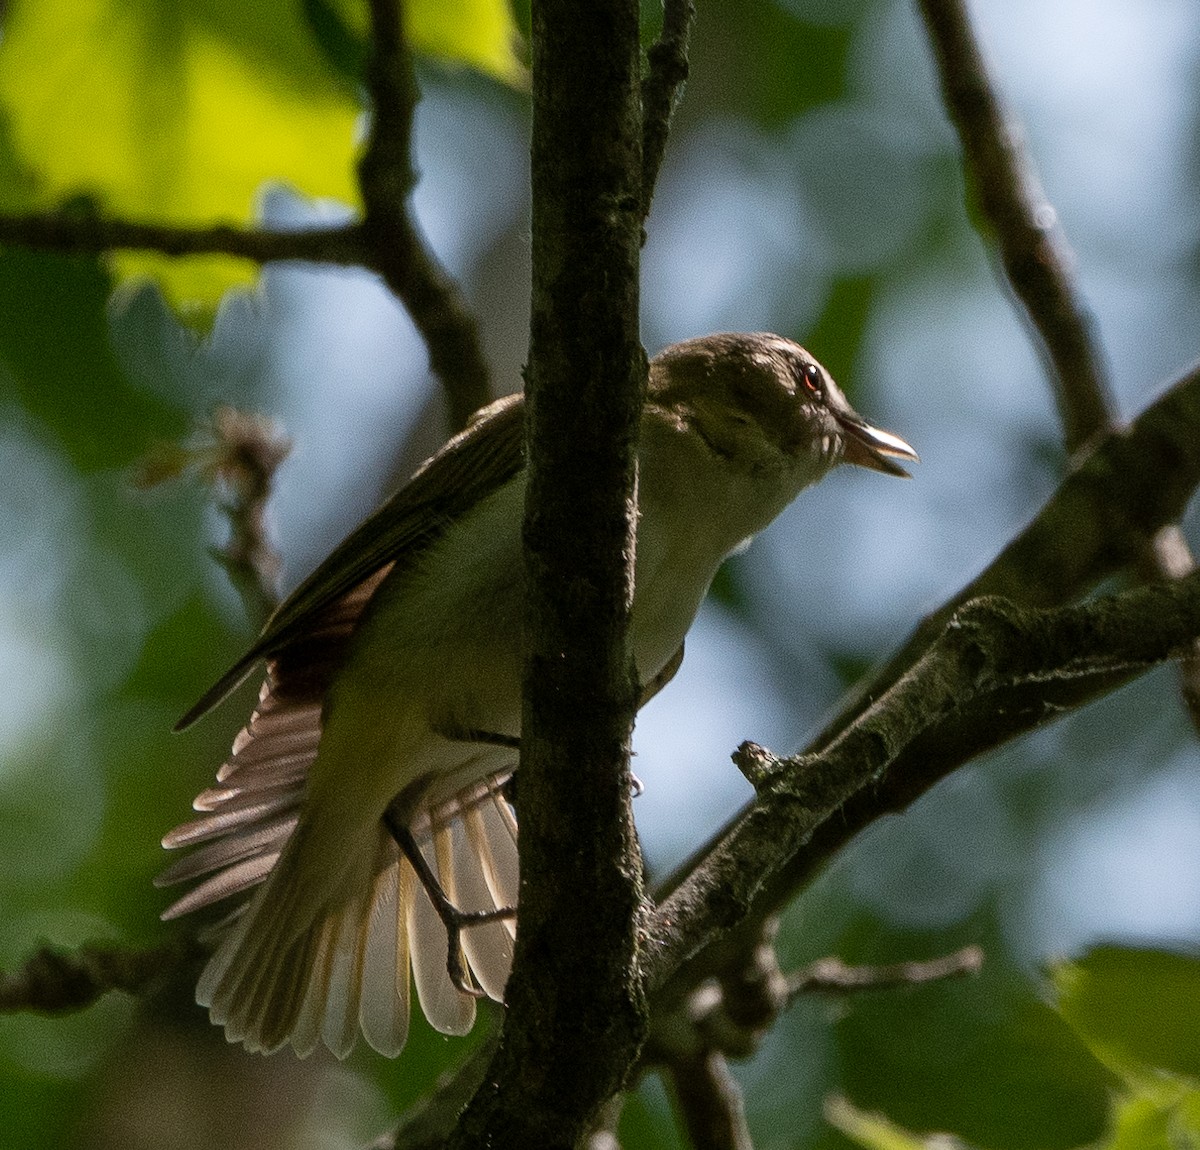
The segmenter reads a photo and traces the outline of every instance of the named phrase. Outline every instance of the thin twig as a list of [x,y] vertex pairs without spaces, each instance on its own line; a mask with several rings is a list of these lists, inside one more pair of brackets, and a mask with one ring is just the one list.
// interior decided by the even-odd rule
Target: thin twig
[[849,966],[836,957],[826,957],[787,975],[780,970],[773,944],[777,919],[771,918],[764,924],[756,943],[749,931],[744,934],[753,962],[742,963],[743,952],[734,953],[729,969],[703,981],[677,1004],[661,1006],[655,1016],[652,1035],[642,1055],[645,1066],[663,1066],[694,1060],[715,1049],[731,1059],[750,1059],[783,1013],[804,993],[840,994],[907,987],[976,973],[983,964],[983,951],[974,945],[932,960],[868,966]]
[[230,525],[230,539],[224,546],[212,549],[212,556],[224,567],[240,597],[254,626],[261,625],[276,607],[281,559],[268,530],[266,511],[277,469],[290,451],[291,441],[268,417],[221,405],[194,444],[166,444],[158,446],[142,462],[133,482],[147,488],[191,472],[219,493],[219,505]]
[[694,0],[665,0],[661,34],[648,51],[649,72],[642,82],[643,128],[642,159],[642,217],[644,222],[649,213],[670,130],[673,114],[689,71],[688,52],[691,26],[695,16]]
[[725,1056],[719,1051],[709,1049],[693,1057],[678,1057],[667,1063],[665,1068],[678,1113],[685,1127],[694,1150],[753,1150],[740,1088],[729,1069]]
[[823,958],[787,976],[789,998],[793,1000],[803,994],[813,993],[842,994],[871,990],[883,990],[917,985],[975,974],[983,967],[984,953],[980,947],[973,945],[934,959],[878,965],[851,966],[834,956]]
[[74,950],[46,946],[30,957],[18,970],[0,973],[0,1012],[32,1012],[55,1015],[83,1010],[112,989],[136,995],[145,993],[185,962],[204,953],[192,935],[179,936],[166,943],[142,950],[107,944],[89,944]]
[[[859,991],[920,985],[977,972],[983,961],[982,951],[973,945],[941,958],[876,966],[848,966],[835,957],[822,959],[786,977],[779,969],[773,945],[777,920],[771,919],[762,924],[758,938],[745,934],[746,950],[753,952],[754,961],[715,979],[706,979],[680,1002],[655,1013],[653,1032],[642,1054],[643,1065],[658,1067],[670,1085],[678,1114],[696,1150],[746,1150],[751,1146],[739,1089],[728,1068],[727,1058],[750,1058],[781,1015],[802,993],[846,994]],[[738,965],[743,953],[737,953],[731,965]]]
[[946,106],[961,140],[965,168],[987,221],[992,226],[1009,282],[1042,341],[1051,362],[1067,450],[1072,453],[1113,425],[1113,404],[1090,315],[1076,291],[1069,270],[1073,259],[1021,139],[1020,129],[1000,106],[962,0],[919,0],[934,50]]
[[370,0],[372,48],[366,75],[372,108],[371,130],[359,167],[359,181],[365,208],[364,229],[372,249],[372,264],[403,303],[426,344],[432,369],[444,387],[454,427],[463,427],[472,413],[490,400],[489,370],[480,343],[478,326],[457,284],[436,258],[412,212],[411,193],[417,179],[412,160],[412,126],[419,94],[406,41],[398,0]]
[[276,471],[291,450],[291,441],[271,420],[224,405],[214,413],[214,427],[222,453],[220,476],[230,496],[220,504],[230,526],[230,540],[214,552],[244,601],[249,617],[257,626],[265,622],[278,603],[281,560],[268,529],[266,509],[271,495]]
[[272,230],[219,225],[193,227],[130,221],[91,214],[58,212],[21,215],[0,215],[0,244],[72,254],[97,254],[118,250],[154,251],[168,256],[229,255],[260,263],[291,260],[330,263],[343,266],[372,265],[360,224],[348,224],[327,228],[296,230]]
[[[697,990],[688,1009],[692,1016],[681,1041],[680,1018],[665,1024],[672,1033],[673,1042],[652,1041],[649,1057],[662,1068],[671,1087],[678,1113],[696,1150],[749,1150],[751,1143],[740,1090],[729,1070],[727,1056],[748,1057],[757,1047],[757,1040],[773,1025],[782,1011],[803,993],[841,994],[915,986],[977,973],[984,959],[981,948],[969,945],[956,952],[931,960],[867,966],[849,966],[834,957],[824,958],[783,978],[784,994],[755,995],[755,1009],[764,1008],[744,1042],[740,1037],[728,1045],[737,1005],[728,985],[719,990],[711,984]],[[771,954],[771,960],[760,959],[759,966],[771,974],[777,972],[770,943],[774,931],[770,928],[764,944]],[[775,980],[753,977],[747,984],[764,985]]]

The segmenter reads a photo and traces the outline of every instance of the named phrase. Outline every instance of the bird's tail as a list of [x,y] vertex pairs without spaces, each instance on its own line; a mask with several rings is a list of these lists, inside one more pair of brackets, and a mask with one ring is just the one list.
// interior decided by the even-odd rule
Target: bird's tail
[[[360,1030],[370,1045],[385,1055],[398,1054],[408,1034],[411,976],[422,1011],[437,1031],[465,1034],[474,1022],[475,1000],[454,986],[447,971],[447,932],[412,869],[382,825],[370,845],[333,876],[308,874],[305,844],[310,828],[291,811],[258,821],[244,819],[195,853],[201,855],[220,844],[221,869],[167,911],[170,916],[260,884],[226,920],[222,938],[200,979],[196,997],[231,1040],[265,1053],[289,1044],[303,1056],[322,1042],[339,1058],[349,1054]],[[504,776],[492,776],[414,818],[412,832],[448,897],[462,911],[489,911],[517,904],[516,822],[502,792]],[[462,931],[464,963],[483,992],[499,1001],[511,966],[516,923],[508,917]],[[195,876],[187,858],[165,875],[168,881]],[[221,817],[220,810],[195,824],[210,824]]]

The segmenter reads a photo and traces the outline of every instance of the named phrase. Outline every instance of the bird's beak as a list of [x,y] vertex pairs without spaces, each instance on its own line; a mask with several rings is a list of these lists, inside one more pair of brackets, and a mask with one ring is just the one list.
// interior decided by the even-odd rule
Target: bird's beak
[[919,463],[917,452],[906,442],[892,433],[871,426],[855,414],[837,413],[837,418],[845,434],[843,459],[847,462],[898,477],[910,477],[908,472],[893,460],[897,458]]

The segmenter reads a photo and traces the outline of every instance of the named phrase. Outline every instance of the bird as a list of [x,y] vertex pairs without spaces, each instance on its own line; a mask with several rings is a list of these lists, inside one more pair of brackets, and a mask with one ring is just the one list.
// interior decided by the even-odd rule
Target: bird
[[[195,994],[230,1041],[267,1054],[287,1045],[303,1057],[322,1044],[342,1059],[361,1037],[381,1055],[397,1056],[408,1035],[412,989],[429,1024],[444,1034],[464,1035],[473,1024],[478,996],[502,1001],[514,951],[518,881],[516,816],[511,786],[520,748],[523,590],[521,532],[525,480],[522,395],[494,401],[428,460],[276,609],[251,647],[178,723],[182,730],[215,707],[261,664],[266,664],[258,701],[215,779],[192,803],[198,815],[163,837],[165,848],[193,848],[159,877],[159,884],[194,883],[162,916],[170,919],[219,903],[229,908],[212,929],[214,946]],[[684,638],[720,565],[810,486],[844,462],[902,478],[918,455],[907,442],[859,417],[823,366],[793,340],[762,332],[714,334],[674,344],[651,359],[639,439],[635,573],[629,637],[645,701],[672,677],[682,657]]]

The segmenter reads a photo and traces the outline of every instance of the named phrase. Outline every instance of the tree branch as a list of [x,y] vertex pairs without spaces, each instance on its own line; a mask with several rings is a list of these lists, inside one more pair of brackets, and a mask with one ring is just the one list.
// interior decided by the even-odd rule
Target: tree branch
[[110,990],[121,990],[131,994],[142,994],[184,963],[205,953],[191,934],[181,934],[164,944],[141,950],[114,945],[90,944],[71,951],[45,946],[29,958],[19,970],[0,974],[0,1012],[24,1011],[55,1015],[75,1012],[84,1009]]
[[690,1057],[679,1057],[667,1063],[668,1078],[676,1107],[694,1150],[753,1150],[740,1087],[730,1071],[726,1058],[720,1051],[709,1049]]
[[664,0],[663,24],[660,36],[648,51],[649,71],[642,84],[643,126],[642,159],[642,217],[644,222],[649,213],[670,130],[672,117],[689,73],[688,52],[691,26],[695,16],[694,0]]
[[[1200,572],[1174,583],[1149,585],[1085,604],[1054,609],[1028,609],[999,598],[975,600],[958,610],[915,665],[828,744],[790,759],[773,759],[759,773],[759,796],[656,911],[646,929],[651,940],[644,966],[650,989],[660,988],[686,959],[732,926],[776,909],[841,844],[870,820],[903,807],[968,759],[1117,687],[1155,663],[1186,653],[1200,630]],[[698,969],[687,972],[693,985]]]
[[[1002,594],[1019,603],[1048,606],[1067,602],[1113,571],[1144,562],[1154,540],[1155,572],[1178,578],[1193,565],[1172,522],[1180,516],[1200,476],[1197,376],[1195,371],[1142,417],[1128,435],[1113,435],[1064,484],[1037,518],[979,578],[924,622],[904,647],[859,689],[810,749],[830,748],[859,722],[867,700],[878,699],[916,671],[962,604],[980,595]],[[1091,322],[1068,275],[1069,253],[1054,228],[1054,215],[1011,126],[1005,122],[965,14],[957,0],[921,0],[942,77],[944,98],[962,139],[965,168],[980,197],[985,216],[994,229],[1010,284],[1043,342],[1053,371],[1069,449],[1112,430],[1112,407]],[[809,843],[765,890],[755,892],[754,909],[737,933],[676,978],[670,1000],[712,970],[737,969],[765,919],[794,895],[824,859],[884,810],[897,809],[932,783],[919,783],[885,799],[884,791],[906,775],[893,764],[884,782],[848,801],[837,820],[816,820]],[[770,776],[778,760],[744,747],[739,758],[749,777]],[[1185,672],[1185,692],[1195,717],[1196,682],[1200,665],[1193,661]],[[678,873],[696,875],[694,860]],[[712,859],[712,844],[696,857]],[[663,888],[669,892],[680,879],[674,877]]]
[[299,260],[363,266],[379,273],[406,308],[429,351],[431,367],[445,389],[453,425],[460,428],[490,398],[489,373],[475,320],[457,284],[437,260],[412,212],[410,197],[417,178],[411,160],[413,114],[419,96],[404,35],[399,0],[370,0],[372,50],[366,75],[373,112],[370,134],[359,167],[359,181],[365,209],[364,222],[330,228],[282,231],[228,226],[187,227],[108,219],[89,214],[63,212],[0,217],[0,243],[71,253],[97,254],[120,249],[156,251],[169,256],[228,255],[256,261]]
[[1188,372],[1125,430],[1111,433],[1064,481],[1029,525],[1016,536],[977,578],[922,622],[901,649],[858,687],[813,745],[819,747],[835,737],[861,709],[861,701],[881,694],[907,672],[961,604],[980,596],[999,595],[1025,605],[1047,607],[1066,603],[1091,590],[1102,580],[1139,562],[1147,538],[1181,517],[1200,480],[1200,369],[1199,365]]
[[992,227],[1009,283],[1041,340],[1050,361],[1067,449],[1071,453],[1113,425],[1113,405],[1090,315],[1077,293],[1068,270],[1073,260],[1057,222],[1057,214],[1047,198],[1024,147],[1020,127],[1007,116],[995,92],[962,0],[921,0],[919,5],[933,46],[945,105],[962,143],[964,168],[988,224]]
[[326,263],[345,266],[374,264],[360,224],[348,224],[327,228],[295,230],[246,229],[228,225],[190,227],[129,221],[79,212],[56,212],[21,215],[0,215],[0,244],[71,254],[100,254],[120,249],[152,251],[168,256],[227,255],[262,263],[270,261],[302,261]]
[[[809,753],[828,748],[860,719],[869,701],[888,697],[899,683],[912,677],[960,608],[974,598],[997,595],[1026,606],[1052,608],[1085,594],[1100,581],[1137,563],[1146,539],[1181,516],[1200,480],[1200,369],[1194,368],[1152,405],[1126,430],[1110,434],[1064,482],[1034,519],[977,578],[920,624],[904,646],[856,689],[834,719],[809,745]],[[917,753],[911,773],[895,763],[884,778],[840,807],[837,818],[822,822],[786,865],[755,894],[753,911],[739,928],[709,952],[698,956],[674,977],[668,1000],[676,1000],[708,973],[739,965],[746,950],[754,945],[761,922],[787,904],[837,851],[880,816],[904,807],[952,768],[932,769],[941,755],[959,753],[954,765],[968,757],[966,748],[945,743],[923,764]],[[718,848],[727,828],[661,885],[658,898],[664,898]],[[771,772],[771,755],[754,765],[755,754],[745,751],[742,761],[765,777]],[[994,742],[975,747],[974,754],[1002,740],[998,731]],[[745,810],[731,826],[748,816]]]
[[412,163],[412,125],[419,94],[404,33],[398,0],[371,0],[372,50],[368,65],[367,80],[373,112],[370,134],[358,169],[365,210],[364,231],[373,254],[372,265],[404,304],[428,348],[431,367],[445,390],[454,427],[462,428],[472,413],[490,400],[489,372],[474,318],[457,284],[437,260],[412,212],[411,193],[417,179]]
[[642,173],[637,0],[606,0],[581,6],[572,0],[537,0],[532,9],[533,102],[532,185],[533,290],[527,396],[528,483],[525,515],[526,653],[520,765],[515,798],[520,822],[520,913],[514,969],[506,991],[509,1009],[497,1058],[450,1144],[455,1146],[574,1147],[591,1129],[602,1106],[622,1084],[646,1032],[645,1009],[636,963],[642,870],[630,809],[630,732],[639,692],[629,644],[637,437],[648,371],[637,328]]
[[[921,0],[920,6],[933,48],[946,108],[961,140],[965,173],[994,232],[1008,281],[1048,359],[1068,453],[1072,453],[1116,427],[1117,419],[1101,351],[1091,317],[1073,283],[1071,253],[1023,143],[1020,126],[1002,109],[962,0]],[[1179,578],[1196,565],[1181,531],[1175,525],[1164,525],[1155,537],[1143,541],[1141,563],[1145,578]],[[1200,732],[1200,643],[1191,659],[1180,664],[1183,699],[1194,725]]]

